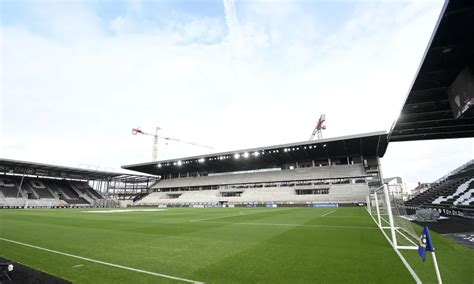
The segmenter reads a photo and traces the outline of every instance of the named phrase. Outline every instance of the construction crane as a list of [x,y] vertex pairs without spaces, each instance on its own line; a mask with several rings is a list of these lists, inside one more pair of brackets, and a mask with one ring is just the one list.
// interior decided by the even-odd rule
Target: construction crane
[[318,139],[322,139],[322,130],[324,130],[326,129],[325,120],[325,114],[321,114],[321,115],[317,123],[317,124],[312,133],[309,140],[314,140],[314,136],[315,138],[316,134]]
[[184,141],[176,138],[160,136],[158,133],[161,128],[156,126],[154,134],[142,131],[139,127],[135,128],[132,128],[132,134],[134,135],[141,134],[151,136],[153,136],[152,160],[153,161],[157,161],[158,151],[158,139],[163,139],[166,141],[173,141],[182,143],[201,147],[210,149],[214,149],[212,147],[192,142]]

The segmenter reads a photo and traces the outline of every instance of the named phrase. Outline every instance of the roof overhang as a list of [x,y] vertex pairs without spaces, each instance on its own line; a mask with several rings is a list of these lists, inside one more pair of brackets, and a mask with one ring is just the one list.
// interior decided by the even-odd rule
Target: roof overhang
[[460,74],[469,66],[474,67],[474,1],[446,1],[418,70],[398,119],[394,124],[389,135],[389,142],[435,139],[456,138],[474,137],[474,115],[470,114],[459,118],[454,116],[448,91]]
[[315,160],[344,158],[350,156],[372,156],[383,157],[387,147],[387,132],[383,131],[340,137],[299,142],[269,146],[223,152],[197,156],[188,157],[121,166],[125,169],[156,175],[165,176],[168,174],[173,174],[191,172],[225,172],[261,169],[283,164]]
[[42,177],[68,179],[91,180],[112,180],[130,183],[144,182],[148,179],[153,180],[158,178],[156,176],[145,174],[131,174],[123,172],[102,171],[80,168],[55,165],[31,162],[7,159],[0,159],[0,174],[5,174],[24,175]]

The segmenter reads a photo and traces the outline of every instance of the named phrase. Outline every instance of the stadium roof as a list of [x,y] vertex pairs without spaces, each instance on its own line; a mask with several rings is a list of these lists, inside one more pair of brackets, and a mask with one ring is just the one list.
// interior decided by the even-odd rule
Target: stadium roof
[[474,64],[474,1],[451,1],[445,3],[435,29],[431,37],[429,44],[398,119],[395,123],[389,135],[389,141],[403,141],[450,138],[474,137],[474,116],[455,119],[448,96],[447,90],[466,66]]
[[253,170],[260,169],[274,165],[312,160],[317,160],[350,156],[374,156],[383,157],[387,147],[387,133],[383,131],[318,140],[300,142],[224,152],[190,157],[122,166],[122,168],[141,172],[163,176],[168,174],[172,174],[201,171],[218,172]]
[[0,174],[11,174],[26,175],[46,177],[75,179],[88,180],[113,180],[130,183],[134,183],[145,182],[149,179],[157,179],[157,177],[155,176],[143,174],[132,174],[117,172],[102,171],[80,168],[61,166],[15,160],[7,159],[0,159]]

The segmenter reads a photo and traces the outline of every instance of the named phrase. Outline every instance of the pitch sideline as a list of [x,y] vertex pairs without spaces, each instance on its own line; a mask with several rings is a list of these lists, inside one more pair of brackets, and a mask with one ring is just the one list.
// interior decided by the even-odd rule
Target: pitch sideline
[[184,282],[193,283],[203,283],[203,282],[182,278],[164,274],[138,269],[117,264],[110,263],[103,261],[93,259],[75,255],[54,250],[33,245],[12,240],[3,238],[0,237],[0,240],[32,248],[49,252],[70,257],[79,259],[108,266],[136,272],[151,275],[175,280]]

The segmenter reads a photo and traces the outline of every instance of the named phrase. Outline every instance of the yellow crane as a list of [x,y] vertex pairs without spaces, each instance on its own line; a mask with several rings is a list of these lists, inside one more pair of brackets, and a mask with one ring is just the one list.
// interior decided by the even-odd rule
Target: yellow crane
[[155,130],[154,134],[146,132],[142,130],[138,127],[134,128],[132,128],[132,134],[135,135],[141,134],[143,135],[152,136],[153,138],[152,157],[152,161],[157,161],[158,151],[158,139],[162,139],[166,141],[173,141],[182,143],[196,146],[210,149],[214,149],[212,147],[192,142],[184,141],[180,139],[169,137],[162,136],[158,134],[161,129],[160,127],[156,127]]

